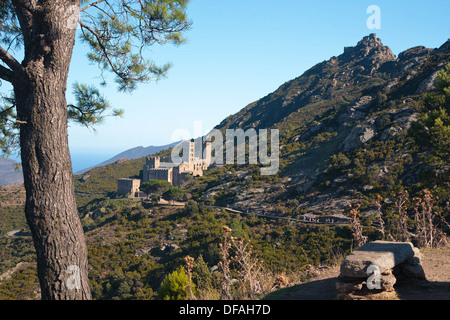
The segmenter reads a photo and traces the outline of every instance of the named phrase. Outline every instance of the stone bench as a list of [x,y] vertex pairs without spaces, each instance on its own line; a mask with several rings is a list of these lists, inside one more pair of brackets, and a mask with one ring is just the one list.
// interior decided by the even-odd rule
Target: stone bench
[[417,279],[425,279],[425,275],[420,262],[421,255],[419,249],[414,247],[410,242],[397,242],[375,241],[366,244],[353,252],[344,259],[340,267],[340,274],[339,279],[336,285],[337,290],[341,293],[337,299],[353,299],[357,296],[363,296],[383,292],[394,292],[394,286],[398,279],[412,278]]

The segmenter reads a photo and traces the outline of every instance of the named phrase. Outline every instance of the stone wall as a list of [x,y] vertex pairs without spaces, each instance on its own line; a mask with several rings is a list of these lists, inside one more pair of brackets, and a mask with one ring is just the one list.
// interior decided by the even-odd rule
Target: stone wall
[[144,181],[155,180],[162,180],[167,181],[171,183],[173,183],[173,169],[171,168],[160,168],[158,169],[144,170]]
[[123,196],[128,195],[134,196],[135,193],[139,192],[141,181],[140,179],[119,179],[118,182],[118,186],[117,193],[119,196]]

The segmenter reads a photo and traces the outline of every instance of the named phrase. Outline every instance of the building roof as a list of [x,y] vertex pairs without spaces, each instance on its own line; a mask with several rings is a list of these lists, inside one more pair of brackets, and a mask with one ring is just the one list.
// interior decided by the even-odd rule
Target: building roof
[[166,169],[173,168],[178,166],[178,164],[166,162],[160,162],[160,167],[158,168]]
[[172,167],[168,168],[155,168],[147,169],[150,171],[170,171],[168,170],[172,169]]

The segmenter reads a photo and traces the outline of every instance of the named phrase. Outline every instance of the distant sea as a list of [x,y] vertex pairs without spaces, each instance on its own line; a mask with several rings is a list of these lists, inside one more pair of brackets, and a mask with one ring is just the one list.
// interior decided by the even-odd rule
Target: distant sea
[[77,172],[84,169],[94,166],[107,160],[116,155],[117,154],[113,152],[111,153],[101,153],[95,154],[91,153],[87,153],[71,152],[71,156],[72,162],[73,172]]
[[[118,153],[114,151],[106,153],[89,153],[77,152],[71,151],[71,156],[72,162],[73,172],[77,172],[84,169],[94,166],[107,160],[111,158]],[[12,156],[7,159],[16,161],[21,162],[20,157]]]

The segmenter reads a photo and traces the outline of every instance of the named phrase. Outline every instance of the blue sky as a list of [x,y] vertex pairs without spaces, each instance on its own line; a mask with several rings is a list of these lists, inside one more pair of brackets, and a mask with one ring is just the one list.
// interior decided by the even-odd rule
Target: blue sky
[[[173,130],[183,128],[193,133],[194,121],[202,121],[204,131],[208,131],[228,116],[238,111],[250,103],[274,91],[283,83],[301,75],[305,71],[317,63],[342,53],[345,46],[353,46],[366,35],[374,33],[396,54],[413,46],[422,45],[432,48],[439,47],[450,37],[450,23],[448,17],[450,10],[450,0],[417,1],[343,0],[338,1],[268,0],[191,0],[188,10],[189,17],[193,22],[193,28],[186,35],[188,42],[180,47],[166,46],[156,46],[147,55],[161,65],[170,61],[173,65],[167,79],[143,85],[131,94],[118,93],[113,82],[103,92],[113,106],[125,110],[124,118],[109,118],[93,132],[83,127],[72,124],[69,130],[69,138],[72,154],[79,158],[90,157],[93,164],[122,151],[137,146],[162,145],[170,143]],[[91,84],[97,84],[98,69],[86,61],[84,47],[78,41],[70,70],[69,85],[76,81]],[[381,30],[369,30],[365,24],[369,16],[366,12],[369,5],[378,5],[381,10]],[[68,102],[73,102],[69,89]]]

